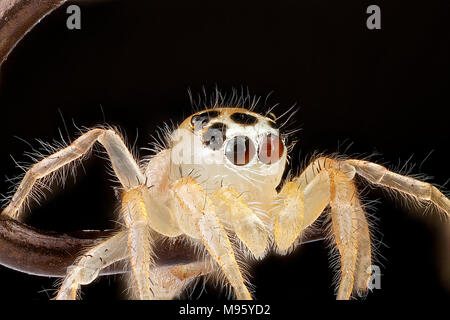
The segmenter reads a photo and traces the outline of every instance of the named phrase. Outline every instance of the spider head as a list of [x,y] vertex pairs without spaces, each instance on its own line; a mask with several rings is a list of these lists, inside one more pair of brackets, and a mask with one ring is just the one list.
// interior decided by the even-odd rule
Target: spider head
[[287,149],[277,127],[276,120],[242,108],[214,108],[195,113],[185,120],[175,132],[172,137],[172,155],[173,171],[177,178],[181,175],[191,174],[207,190],[213,191],[221,186],[232,187],[243,192],[256,189],[265,192],[269,190],[275,190],[281,180],[285,167],[287,155]]

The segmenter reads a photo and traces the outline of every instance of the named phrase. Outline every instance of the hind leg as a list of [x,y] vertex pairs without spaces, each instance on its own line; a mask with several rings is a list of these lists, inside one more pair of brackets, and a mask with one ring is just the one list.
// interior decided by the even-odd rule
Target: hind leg
[[213,271],[209,262],[200,261],[182,265],[162,267],[155,267],[150,270],[150,275],[152,286],[152,291],[156,299],[161,300],[169,300],[178,298],[187,287],[196,279]]
[[97,278],[100,270],[117,261],[125,259],[128,255],[127,248],[127,235],[126,231],[121,231],[121,232],[103,242],[89,250],[79,258],[77,262],[72,266],[68,268],[68,272],[62,283],[55,299],[60,300],[76,300],[78,291],[80,285],[85,285],[90,283]]

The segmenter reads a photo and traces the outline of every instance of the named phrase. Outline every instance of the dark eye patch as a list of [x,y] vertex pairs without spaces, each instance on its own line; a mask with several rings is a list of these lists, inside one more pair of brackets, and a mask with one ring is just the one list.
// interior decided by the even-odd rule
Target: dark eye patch
[[220,112],[216,111],[206,111],[204,112],[199,114],[192,117],[191,120],[191,124],[195,129],[199,128],[203,128],[211,119],[217,118],[220,114]]
[[226,139],[226,133],[227,127],[225,124],[221,123],[215,123],[209,127],[203,135],[203,138],[202,138],[204,145],[208,147],[213,150],[217,150],[221,148],[223,144],[223,143]]
[[233,113],[230,117],[230,119],[237,123],[245,125],[249,125],[257,123],[258,119],[255,117],[249,114],[236,112],[237,113]]

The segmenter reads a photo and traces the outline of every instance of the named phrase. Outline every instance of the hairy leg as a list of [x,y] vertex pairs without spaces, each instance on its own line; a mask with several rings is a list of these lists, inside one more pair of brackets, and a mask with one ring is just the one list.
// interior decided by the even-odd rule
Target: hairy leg
[[331,199],[330,188],[330,173],[335,172],[332,162],[325,162],[320,158],[312,163],[303,171],[301,175],[286,183],[281,190],[278,196],[277,203],[273,210],[275,215],[274,220],[274,229],[275,241],[280,251],[285,251],[291,246],[304,229],[311,225],[320,215],[328,205]]
[[251,296],[246,286],[245,286],[243,277],[236,261],[232,247],[226,232],[221,224],[215,213],[215,209],[211,201],[201,186],[192,177],[185,177],[176,181],[171,187],[170,191],[173,197],[176,215],[181,229],[187,234],[195,238],[200,238],[211,256],[219,265],[233,288],[238,299],[250,300]]
[[129,280],[132,288],[133,297],[142,300],[154,299],[150,286],[150,268],[154,263],[152,256],[153,252],[152,247],[152,240],[150,234],[150,229],[147,209],[145,206],[143,191],[147,187],[138,187],[124,193],[122,200],[122,212],[126,226],[128,230],[128,239],[127,244],[132,272]]
[[356,216],[356,211],[360,206],[355,187],[352,182],[345,177],[342,173],[336,172],[332,177],[332,182],[331,187],[332,193],[330,205],[331,209],[331,213],[332,229],[335,242],[340,254],[340,274],[341,278],[337,295],[337,300],[346,300],[350,298],[353,288],[358,248],[358,220]]
[[128,255],[126,243],[127,243],[127,235],[126,231],[122,231],[94,247],[82,255],[74,265],[68,268],[68,272],[60,288],[56,297],[57,300],[75,300],[77,297],[77,293],[80,285],[85,285],[90,283],[97,278],[100,270],[117,261],[125,259]]
[[274,218],[274,238],[279,250],[284,251],[288,249],[294,242],[304,229],[304,198],[303,191],[297,183],[291,181],[285,184],[278,196],[277,203],[281,203],[276,209],[277,211]]
[[80,158],[88,153],[96,141],[99,141],[105,148],[111,160],[113,168],[117,176],[124,187],[129,188],[137,182],[143,183],[145,180],[136,162],[120,137],[115,131],[102,129],[92,129],[78,138],[67,147],[43,159],[35,164],[27,171],[25,175],[8,205],[0,214],[19,220],[24,203],[29,196],[37,180],[44,178],[64,166]]
[[187,264],[174,266],[156,267],[150,269],[150,276],[152,284],[152,289],[155,299],[162,300],[169,300],[178,298],[191,282],[202,276],[212,272],[211,264],[208,262],[195,262]]
[[259,258],[263,256],[267,247],[268,241],[268,233],[264,224],[253,211],[244,201],[236,191],[230,188],[220,188],[210,196],[216,207],[218,216],[230,223],[232,228],[235,232],[239,239],[243,242],[256,258]]
[[77,139],[69,146],[47,157],[34,165],[26,174],[8,206],[3,210],[2,214],[15,218],[19,217],[20,209],[28,196],[37,180],[49,175],[53,172],[88,153],[96,141],[101,143],[109,156],[115,174],[125,190],[122,208],[125,222],[128,228],[128,247],[133,271],[132,274],[138,298],[151,299],[148,271],[151,261],[151,254],[149,230],[145,205],[139,187],[145,183],[145,178],[129,150],[118,134],[114,130],[94,129],[87,132]]
[[434,186],[429,183],[395,173],[380,165],[367,161],[350,159],[344,162],[353,166],[356,170],[357,174],[367,179],[370,183],[391,189],[393,189],[410,196],[420,201],[424,201],[429,202],[442,211],[448,219],[450,216],[450,199],[448,198]]
[[[275,216],[275,239],[280,249],[285,249],[289,247],[304,228],[314,221],[326,206],[330,195],[326,190],[330,185],[330,174],[339,175],[341,180],[343,180],[342,174],[351,182],[355,174],[362,176],[371,183],[403,193],[421,202],[428,202],[444,213],[446,217],[450,217],[450,200],[434,186],[428,183],[392,172],[380,165],[362,160],[346,160],[340,161],[322,157],[314,161],[303,171],[301,175],[285,185],[280,194],[281,204],[280,216],[285,215],[284,224]],[[348,257],[344,262],[347,270],[354,270],[354,289],[364,292],[367,288],[371,272],[371,243],[368,223],[363,209],[358,199],[358,204],[353,203],[353,214],[357,222],[356,243],[348,237],[345,243],[338,244],[339,251]],[[339,214],[340,209],[335,209],[332,214],[337,222],[333,224],[334,231],[344,233],[344,237],[353,232],[345,231],[340,227],[346,224],[345,217]],[[352,289],[350,285],[353,281],[352,277],[345,275],[338,297],[344,298],[350,294]],[[303,192],[304,204],[303,224],[299,223],[301,219],[301,197],[292,191],[298,187]],[[353,267],[354,255],[356,251],[356,261]],[[316,207],[312,211],[311,207]]]
[[[124,230],[89,250],[79,258],[77,262],[72,266],[68,268],[69,272],[64,279],[62,284],[55,299],[60,300],[76,300],[79,286],[89,284],[97,278],[100,270],[117,261],[129,258],[129,253],[127,249],[128,237],[127,232]],[[213,271],[211,267],[211,263],[207,261],[200,261],[181,265],[154,267],[150,268],[149,276],[152,283],[152,298],[160,300],[173,299],[179,297],[183,290],[193,281],[199,277],[208,274]]]
[[353,285],[355,281],[355,289],[366,291],[370,274],[371,256],[370,234],[365,214],[356,194],[356,189],[352,181],[355,171],[350,165],[342,165],[331,159],[319,158],[308,166],[300,176],[285,184],[280,192],[278,209],[275,218],[274,226],[275,240],[280,251],[284,251],[290,247],[301,232],[315,221],[327,206],[331,205],[332,228],[341,257],[341,281],[338,294],[338,299],[348,299],[353,289]]
[[357,259],[356,261],[354,289],[358,291],[361,294],[365,294],[367,290],[369,281],[372,271],[372,257],[371,240],[369,227],[365,212],[361,204],[355,206],[355,217],[357,220],[357,236],[358,244]]

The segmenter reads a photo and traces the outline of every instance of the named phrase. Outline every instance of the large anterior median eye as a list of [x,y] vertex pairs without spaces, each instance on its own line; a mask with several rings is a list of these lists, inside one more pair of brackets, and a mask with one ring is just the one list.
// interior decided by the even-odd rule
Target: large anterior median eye
[[248,137],[244,136],[236,136],[229,141],[226,146],[225,153],[226,157],[234,164],[240,166],[248,164],[255,155],[255,148],[253,143]]
[[260,161],[266,164],[272,164],[276,162],[280,159],[283,154],[284,150],[284,146],[282,140],[277,136],[272,134],[268,134],[263,138],[259,147],[258,156]]

